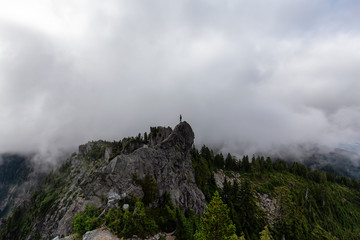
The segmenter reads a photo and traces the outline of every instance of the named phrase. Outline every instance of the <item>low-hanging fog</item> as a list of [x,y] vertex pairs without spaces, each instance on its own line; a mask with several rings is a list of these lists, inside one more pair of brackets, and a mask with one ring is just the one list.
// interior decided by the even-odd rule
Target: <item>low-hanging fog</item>
[[356,1],[330,1],[326,0],[306,1],[258,0],[192,1],[188,0],[124,1],[113,0],[105,1],[66,0],[44,1],[14,0],[0,3],[0,152],[38,152],[49,159],[63,152],[72,151],[79,145],[90,140],[116,140],[148,130],[150,126],[176,126],[180,115],[191,124],[196,135],[196,145],[204,144],[235,153],[271,152],[291,146],[314,144],[331,147],[356,146],[360,138],[360,78],[360,3]]

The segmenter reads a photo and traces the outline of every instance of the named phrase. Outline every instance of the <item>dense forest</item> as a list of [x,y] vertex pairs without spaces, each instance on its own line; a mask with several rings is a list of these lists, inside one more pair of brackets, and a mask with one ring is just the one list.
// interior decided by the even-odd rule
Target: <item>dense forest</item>
[[[220,191],[220,196],[229,209],[229,215],[236,228],[236,233],[240,236],[244,234],[246,239],[259,239],[263,230],[269,231],[273,239],[323,239],[358,239],[360,235],[360,199],[359,195],[360,185],[358,181],[344,176],[335,176],[331,173],[317,170],[309,171],[305,165],[296,162],[289,164],[281,160],[273,161],[269,158],[252,156],[251,161],[247,155],[241,159],[237,159],[229,154],[225,157],[221,154],[214,154],[212,150],[203,145],[200,151],[193,149],[193,165],[195,169],[197,183],[209,202],[216,191]],[[279,217],[270,222],[268,217],[268,213],[259,207],[259,195],[265,195],[277,200],[279,208]],[[213,173],[222,169],[231,179],[236,171],[241,176],[232,184],[225,181],[221,190],[217,188]]]

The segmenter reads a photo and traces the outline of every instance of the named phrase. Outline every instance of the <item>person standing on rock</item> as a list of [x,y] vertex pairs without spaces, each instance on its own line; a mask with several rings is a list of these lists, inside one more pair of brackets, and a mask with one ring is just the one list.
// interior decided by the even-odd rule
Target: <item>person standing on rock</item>
[[180,113],[180,122],[182,122],[182,115]]

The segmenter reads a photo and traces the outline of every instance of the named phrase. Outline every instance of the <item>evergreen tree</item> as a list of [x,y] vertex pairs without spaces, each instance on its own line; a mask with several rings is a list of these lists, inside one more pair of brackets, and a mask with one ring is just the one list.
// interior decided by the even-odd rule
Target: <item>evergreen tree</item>
[[306,178],[308,177],[308,170],[306,166],[302,164],[299,164],[298,175],[303,177]]
[[75,231],[77,234],[82,235],[87,231],[93,230],[94,229],[100,225],[100,222],[98,218],[97,218],[99,214],[99,210],[94,206],[86,205],[84,211],[75,215],[72,223]]
[[215,162],[215,167],[219,169],[223,169],[224,167],[225,162],[222,153],[216,155],[214,160]]
[[306,207],[298,200],[303,199],[303,194],[299,195],[302,197],[300,199],[295,196],[297,195],[292,194],[288,188],[282,186],[275,189],[280,207],[280,214],[281,216],[279,229],[279,233],[286,237],[286,239],[313,239],[308,236],[309,231],[308,227],[309,225],[307,220],[305,216]]
[[273,163],[273,165],[274,169],[280,172],[288,170],[287,163],[286,165],[285,161],[281,160],[277,160],[277,161]]
[[242,170],[246,172],[250,172],[251,168],[248,156],[247,155],[243,157],[242,162]]
[[338,240],[338,238],[333,236],[318,225],[316,225],[312,233],[311,238],[315,240]]
[[222,195],[221,195],[224,201],[228,206],[230,210],[230,216],[233,222],[237,228],[237,234],[241,235],[241,226],[239,214],[240,208],[240,190],[237,181],[234,181],[233,185],[232,185],[225,180],[227,179],[225,179],[223,184]]
[[207,146],[203,145],[203,147],[201,149],[200,153],[203,158],[207,161],[209,168],[210,169],[212,169],[213,168],[215,164],[214,163],[214,155],[213,151],[208,148]]
[[272,171],[273,169],[272,162],[270,157],[267,157],[265,161],[265,169],[269,171]]
[[235,233],[236,229],[235,225],[234,225],[229,216],[229,210],[226,204],[224,204],[218,192],[216,191],[211,201],[208,206],[203,218],[201,219],[200,226],[197,232],[195,233],[194,238],[197,240],[221,240],[238,239]]
[[261,172],[260,158],[259,157],[255,159],[254,155],[252,159],[251,166],[252,172],[254,176],[259,176]]
[[157,192],[158,188],[157,183],[155,179],[151,174],[147,174],[145,178],[141,181],[141,184],[144,194],[143,200],[144,204],[148,205],[156,200],[157,196]]
[[234,159],[231,155],[232,154],[228,153],[226,158],[225,161],[225,168],[229,170],[235,170],[236,168],[236,163]]
[[144,134],[144,142],[147,143],[148,143],[148,136],[146,131]]
[[273,238],[269,230],[267,225],[266,225],[263,230],[263,231],[260,232],[260,240],[273,240]]
[[[195,180],[197,185],[201,190],[204,194],[207,201],[210,201],[212,196],[216,189],[216,185],[213,174],[210,170],[209,167],[208,162],[199,153],[196,148],[192,148],[192,165],[195,171]],[[207,149],[204,145],[203,149]],[[206,150],[202,151],[206,152]]]
[[243,232],[245,233],[245,237],[250,238],[252,233],[258,233],[263,229],[264,223],[263,213],[259,206],[256,203],[256,201],[250,181],[247,179],[245,179],[240,188],[239,198],[237,211],[239,215],[238,214],[240,224]]
[[193,238],[194,230],[192,225],[190,221],[187,219],[186,218],[183,213],[178,206],[176,209],[177,224],[176,231],[175,236],[176,234],[176,239],[181,240],[192,240]]
[[139,202],[136,202],[135,208],[133,212],[126,210],[123,216],[123,228],[120,234],[122,236],[129,237],[127,238],[134,236],[132,235],[136,235],[140,237],[144,237],[155,234],[158,229],[158,227],[153,219],[149,218],[146,214],[144,205],[142,202],[138,201]]
[[158,208],[152,209],[152,217],[155,219],[156,223],[159,227],[161,229],[167,232],[171,232],[175,230],[176,228],[177,223],[176,210],[171,198],[171,195],[167,192],[162,198],[160,205]]

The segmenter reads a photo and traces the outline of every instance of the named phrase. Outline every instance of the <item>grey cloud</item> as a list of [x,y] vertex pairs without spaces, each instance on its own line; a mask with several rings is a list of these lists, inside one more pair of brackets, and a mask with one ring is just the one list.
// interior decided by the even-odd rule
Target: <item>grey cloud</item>
[[73,19],[75,27],[80,26],[78,31],[52,31],[29,24],[1,20],[0,51],[0,117],[0,151],[36,151],[45,159],[52,159],[88,140],[104,139],[113,140],[146,131],[153,125],[176,125],[180,112],[193,127],[196,135],[196,145],[206,144],[238,154],[272,150],[284,146],[311,143],[333,146],[358,142],[360,109],[357,95],[359,70],[357,65],[360,57],[358,41],[360,35],[356,26],[358,21],[353,9],[359,7],[356,1],[344,4],[318,0],[311,3],[300,1],[229,1],[175,1],[135,2],[109,1],[105,3],[84,3],[77,5],[71,2],[60,3],[52,10],[56,20],[67,26]]

